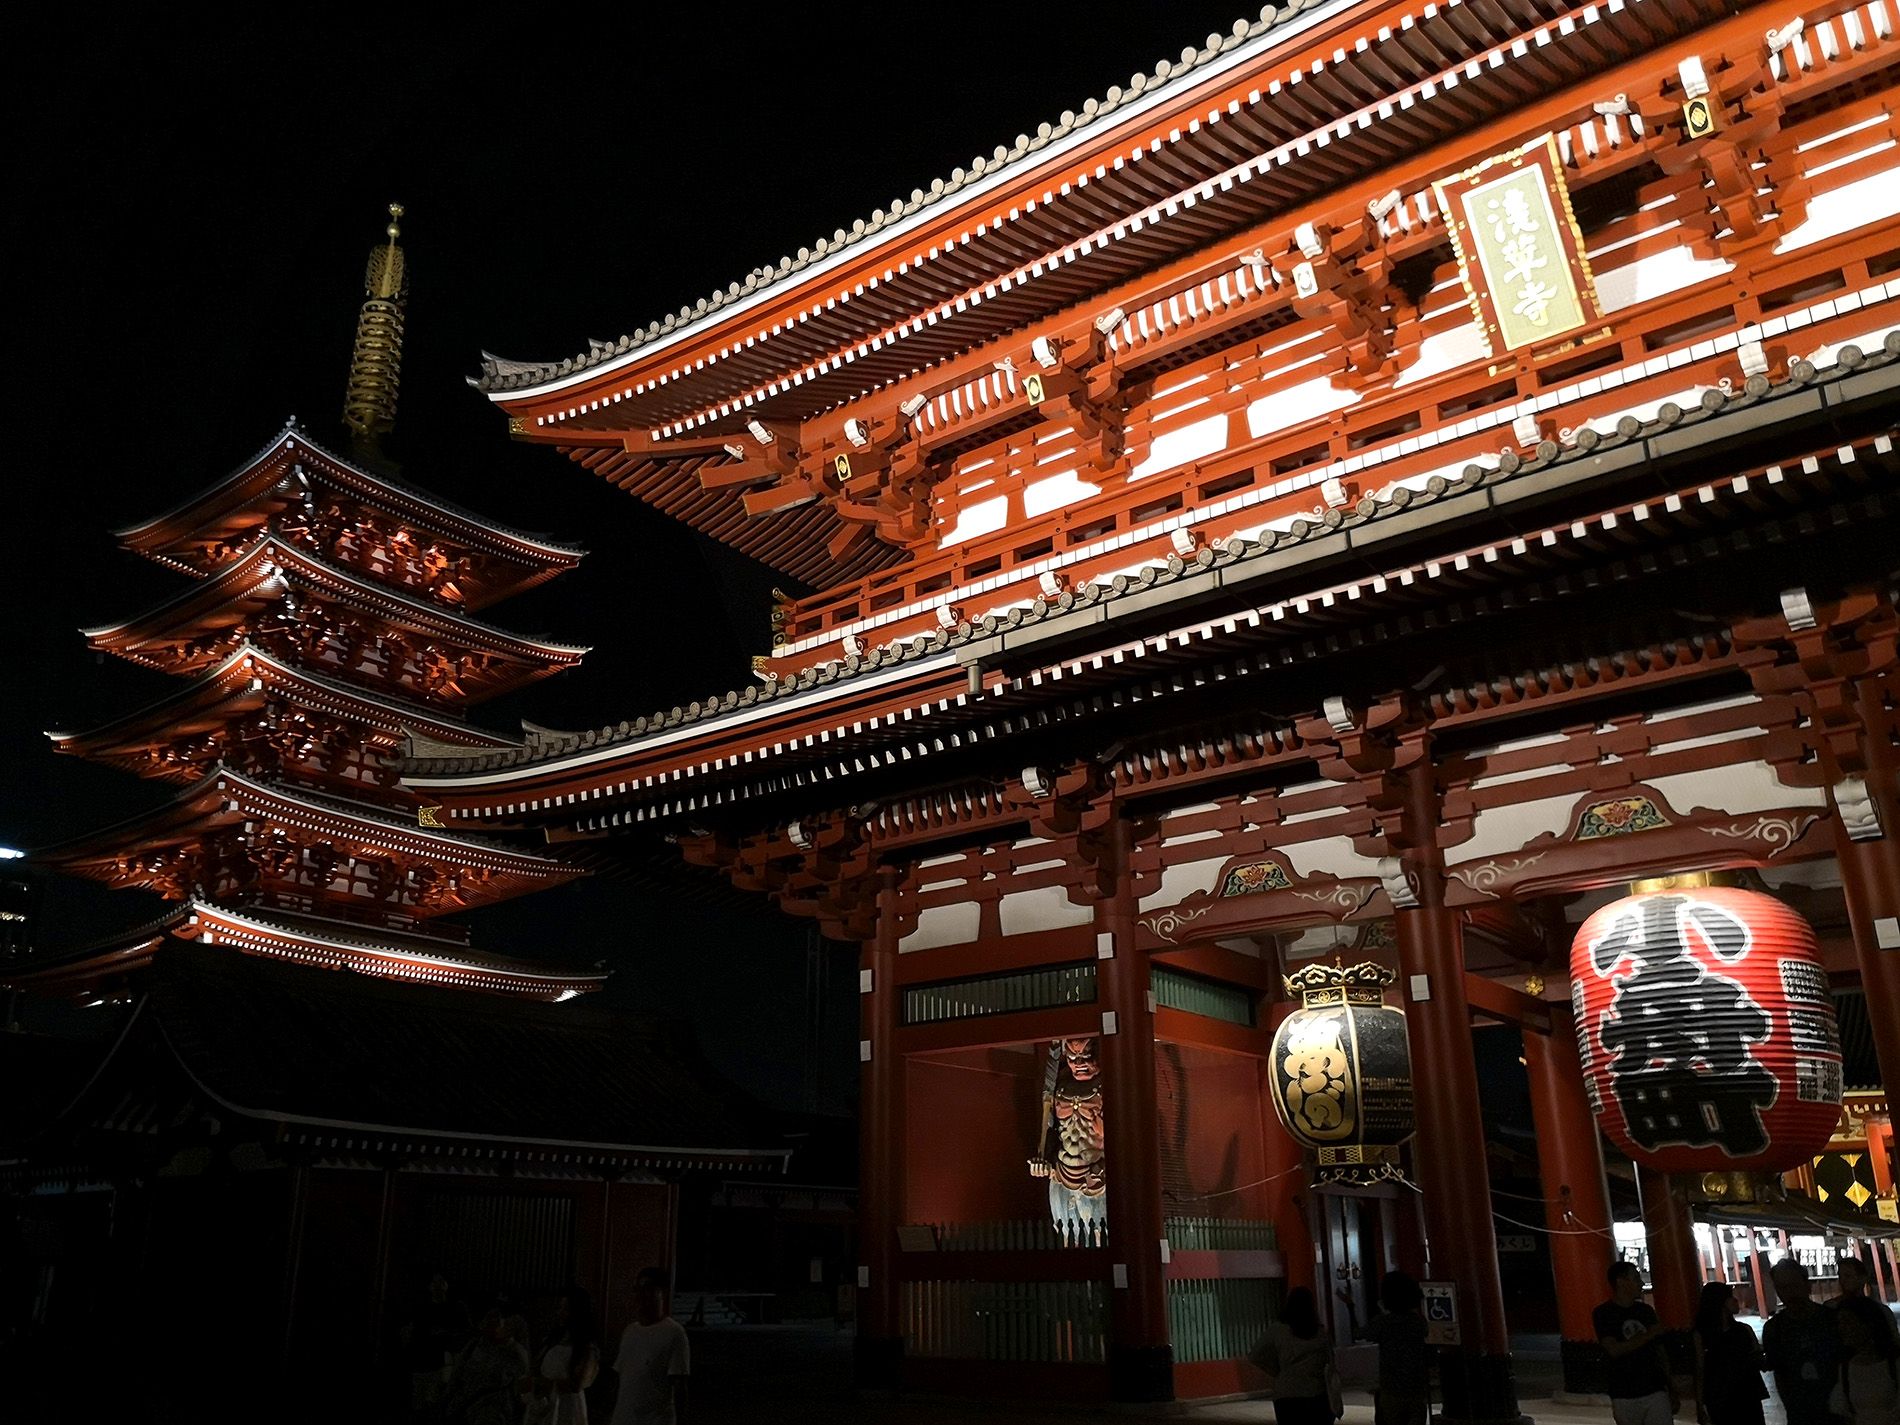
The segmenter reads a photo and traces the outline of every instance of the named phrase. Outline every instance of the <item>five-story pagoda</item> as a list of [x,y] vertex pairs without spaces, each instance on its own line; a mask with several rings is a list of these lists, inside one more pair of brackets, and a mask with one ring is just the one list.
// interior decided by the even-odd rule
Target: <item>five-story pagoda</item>
[[185,680],[172,695],[91,732],[50,734],[60,749],[182,785],[177,797],[153,811],[39,854],[44,864],[116,886],[153,890],[175,904],[156,921],[15,977],[19,984],[103,995],[175,937],[331,968],[537,998],[563,998],[598,987],[605,977],[481,954],[437,918],[565,881],[579,872],[545,855],[437,826],[430,807],[400,785],[391,761],[405,744],[478,751],[511,743],[464,720],[463,709],[579,662],[586,649],[512,634],[476,617],[482,608],[575,566],[581,550],[501,527],[398,481],[380,452],[395,417],[407,279],[394,206],[387,241],[372,250],[344,410],[353,456],[347,460],[317,445],[293,421],[232,474],[170,510],[117,533],[122,546],[196,580],[177,595],[125,622],[83,630],[91,646]]

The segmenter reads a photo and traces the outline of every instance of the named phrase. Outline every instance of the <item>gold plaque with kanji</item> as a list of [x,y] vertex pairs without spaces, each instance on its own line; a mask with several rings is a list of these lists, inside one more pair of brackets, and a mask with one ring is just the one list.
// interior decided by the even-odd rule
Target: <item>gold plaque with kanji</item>
[[1490,159],[1432,187],[1447,223],[1476,320],[1492,352],[1548,343],[1602,319],[1590,272],[1572,212],[1555,141],[1551,137]]

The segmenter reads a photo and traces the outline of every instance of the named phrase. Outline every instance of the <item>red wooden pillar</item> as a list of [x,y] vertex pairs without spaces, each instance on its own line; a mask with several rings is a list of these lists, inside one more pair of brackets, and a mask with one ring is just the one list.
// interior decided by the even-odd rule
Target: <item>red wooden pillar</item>
[[1686,1331],[1692,1324],[1702,1281],[1700,1259],[1696,1247],[1687,1199],[1671,1175],[1638,1165],[1638,1182],[1649,1255],[1652,1299],[1663,1327]]
[[[1900,1084],[1900,795],[1895,794],[1896,759],[1872,737],[1866,739],[1870,769],[1865,783],[1874,820],[1871,829],[1864,815],[1837,818],[1837,857],[1881,1078],[1891,1094]],[[1849,835],[1850,825],[1861,831],[1862,840]]]
[[1571,1010],[1567,1006],[1551,1005],[1551,1031],[1545,1035],[1526,1027],[1523,1044],[1547,1222],[1558,1311],[1565,1390],[1581,1394],[1600,1390],[1600,1353],[1591,1319],[1592,1307],[1607,1295],[1607,1269],[1615,1254],[1612,1219],[1599,1138],[1585,1090]]
[[861,1037],[860,1147],[861,1185],[858,1207],[858,1282],[857,1365],[860,1384],[889,1388],[897,1385],[903,1352],[901,1288],[897,1272],[897,1230],[905,1213],[904,1071],[897,1044],[901,1002],[896,973],[899,916],[898,899],[899,872],[892,867],[880,870],[876,935],[862,948],[860,973]]
[[1096,906],[1097,930],[1108,937],[1098,952],[1098,1001],[1104,1013],[1099,1043],[1104,1079],[1104,1124],[1109,1236],[1114,1275],[1110,1295],[1110,1388],[1115,1399],[1130,1401],[1168,1400],[1173,1398],[1173,1377],[1162,1244],[1165,1233],[1157,1122],[1154,1029],[1148,957],[1136,947],[1136,902],[1129,867],[1131,828],[1118,817],[1104,834],[1112,839],[1104,855],[1113,860],[1114,891]]
[[1437,846],[1438,800],[1431,758],[1422,756],[1408,775],[1407,823],[1413,851],[1405,866],[1414,905],[1395,911],[1395,928],[1407,1000],[1408,1037],[1416,1100],[1415,1172],[1422,1188],[1431,1276],[1455,1284],[1461,1343],[1441,1352],[1442,1418],[1457,1421],[1519,1421],[1493,1224],[1481,1105],[1464,977],[1461,917],[1445,906],[1442,855]]
[[[1260,1063],[1263,1171],[1270,1180],[1267,1187],[1270,1218],[1274,1225],[1287,1288],[1301,1286],[1315,1289],[1316,1249],[1307,1214],[1309,1192],[1304,1151],[1281,1122],[1274,1105],[1277,1077],[1271,1057]],[[1291,1001],[1273,1004],[1267,1027],[1272,1032],[1296,1007]]]

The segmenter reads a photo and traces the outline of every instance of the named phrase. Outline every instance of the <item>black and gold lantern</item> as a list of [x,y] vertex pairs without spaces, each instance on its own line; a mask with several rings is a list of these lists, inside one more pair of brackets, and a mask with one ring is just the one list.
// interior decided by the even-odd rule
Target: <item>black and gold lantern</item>
[[1317,1181],[1368,1184],[1402,1176],[1397,1147],[1413,1133],[1413,1090],[1404,1013],[1383,1003],[1383,989],[1395,979],[1391,971],[1374,963],[1347,966],[1312,964],[1283,980],[1289,993],[1301,995],[1302,1006],[1281,1024],[1272,1043],[1275,1109],[1289,1133],[1317,1156]]

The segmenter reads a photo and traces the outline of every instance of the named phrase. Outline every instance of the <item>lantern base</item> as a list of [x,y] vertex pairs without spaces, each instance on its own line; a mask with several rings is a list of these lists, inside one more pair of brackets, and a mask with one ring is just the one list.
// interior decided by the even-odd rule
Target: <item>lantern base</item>
[[1382,1145],[1353,1144],[1335,1147],[1323,1147],[1316,1150],[1316,1169],[1313,1182],[1315,1187],[1331,1184],[1370,1186],[1387,1181],[1402,1181],[1404,1177],[1398,1148]]
[[1453,1349],[1440,1350],[1439,1371],[1443,1405],[1435,1420],[1450,1425],[1534,1425],[1518,1408],[1512,1358],[1507,1355],[1482,1355]]

